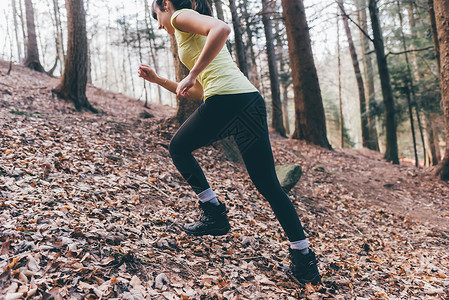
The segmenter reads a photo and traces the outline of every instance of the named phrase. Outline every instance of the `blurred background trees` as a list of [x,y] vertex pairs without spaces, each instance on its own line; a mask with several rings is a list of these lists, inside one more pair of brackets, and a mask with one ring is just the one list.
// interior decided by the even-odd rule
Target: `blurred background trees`
[[[402,159],[429,166],[442,164],[447,140],[447,110],[443,114],[447,90],[440,82],[446,78],[447,65],[440,53],[445,50],[447,30],[436,15],[447,9],[448,1],[386,0],[293,0],[289,1],[249,0],[210,0],[215,16],[225,21],[234,31],[226,44],[241,69],[260,91],[266,100],[270,125],[283,136],[302,139],[326,147],[363,147],[382,152],[387,160],[397,163]],[[151,64],[162,76],[174,79],[179,71],[169,36],[157,30],[157,22],[150,17],[150,0],[119,1],[85,0],[87,53],[86,69],[87,83],[137,98],[146,106],[156,103],[182,108],[175,96],[137,77],[137,68],[140,63]],[[0,21],[0,59],[24,64],[57,77],[63,76],[68,50],[68,33],[67,10],[64,0],[4,0],[0,6],[0,10],[5,17]],[[301,34],[293,25],[306,24]],[[293,12],[295,6],[305,8],[303,13]],[[35,17],[30,16],[30,3]]]

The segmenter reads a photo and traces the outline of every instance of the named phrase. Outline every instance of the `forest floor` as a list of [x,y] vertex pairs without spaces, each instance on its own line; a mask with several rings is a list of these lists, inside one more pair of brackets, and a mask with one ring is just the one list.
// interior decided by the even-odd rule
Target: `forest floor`
[[[381,154],[364,149],[336,149],[332,151],[270,133],[276,164],[299,164],[303,169],[303,176],[289,194],[302,220],[311,246],[318,256],[323,285],[300,288],[284,274],[288,264],[288,243],[267,203],[254,187],[243,165],[231,162],[213,145],[194,152],[213,189],[228,206],[232,229],[230,233],[221,237],[191,237],[182,232],[182,224],[195,218],[198,213],[195,195],[174,167],[167,149],[171,137],[176,129],[169,119],[176,112],[173,108],[152,103],[147,110],[135,99],[90,86],[87,95],[92,105],[102,111],[98,114],[76,111],[71,104],[53,97],[51,91],[59,80],[15,65],[7,76],[8,62],[0,63],[0,299],[109,299],[296,299],[449,299],[449,184],[434,177],[432,168],[416,168],[410,164],[393,165],[384,161]],[[146,119],[140,115],[145,111],[153,116]]]

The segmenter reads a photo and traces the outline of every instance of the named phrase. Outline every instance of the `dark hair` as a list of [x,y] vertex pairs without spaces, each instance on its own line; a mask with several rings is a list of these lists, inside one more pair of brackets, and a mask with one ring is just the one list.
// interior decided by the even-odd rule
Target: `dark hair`
[[[201,14],[212,16],[212,10],[208,0],[166,0],[171,2],[176,10],[185,9],[192,9],[196,11]],[[157,16],[155,12],[156,5],[162,11],[164,11],[163,2],[165,0],[154,0],[152,6],[152,17],[156,20],[157,20]]]

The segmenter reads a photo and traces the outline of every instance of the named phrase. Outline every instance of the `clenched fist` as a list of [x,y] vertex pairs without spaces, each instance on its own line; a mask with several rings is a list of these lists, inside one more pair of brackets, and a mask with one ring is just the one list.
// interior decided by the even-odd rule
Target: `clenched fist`
[[158,77],[158,76],[156,73],[150,66],[142,64],[142,65],[139,66],[138,72],[138,76],[150,82],[156,83],[155,82],[157,81]]

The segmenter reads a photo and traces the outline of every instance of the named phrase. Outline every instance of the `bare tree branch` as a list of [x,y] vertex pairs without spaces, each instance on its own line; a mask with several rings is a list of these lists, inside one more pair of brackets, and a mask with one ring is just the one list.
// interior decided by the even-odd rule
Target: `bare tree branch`
[[343,8],[337,0],[336,2],[340,9],[342,13],[342,16],[346,18],[354,24],[372,43],[373,41],[373,40],[367,32],[363,29],[362,29],[360,25],[358,24],[345,12],[344,7]]
[[386,54],[386,57],[391,54],[392,55],[399,55],[412,52],[419,52],[424,51],[435,48],[433,46],[429,46],[429,47],[418,49],[412,49],[404,51],[398,52],[391,52],[391,51]]

